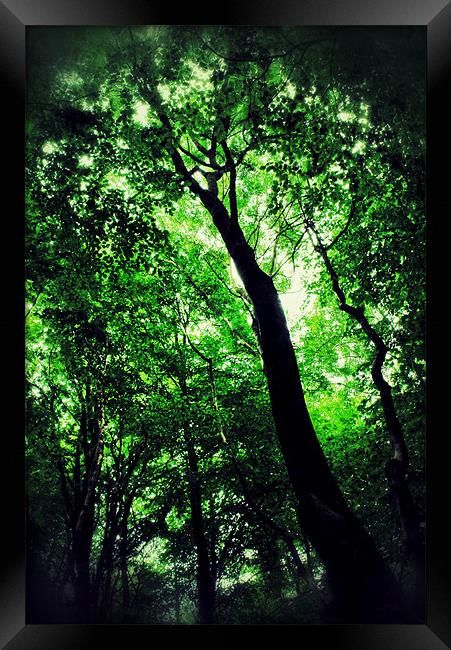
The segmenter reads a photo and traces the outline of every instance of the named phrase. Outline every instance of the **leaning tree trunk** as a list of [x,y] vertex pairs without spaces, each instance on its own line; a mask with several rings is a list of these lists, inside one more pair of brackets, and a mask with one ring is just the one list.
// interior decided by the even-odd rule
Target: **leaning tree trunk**
[[[392,576],[363,527],[347,506],[318,442],[306,405],[294,351],[283,311],[272,280],[259,269],[242,233],[236,228],[230,228],[226,243],[253,303],[258,320],[266,374],[275,425],[288,473],[299,503],[300,512],[305,532],[325,565],[329,582],[335,597],[339,617],[348,620],[390,620],[395,614],[396,605],[390,597],[396,589]],[[230,230],[239,232],[230,238]]]
[[419,617],[423,616],[424,603],[425,553],[420,526],[421,521],[419,512],[408,485],[406,476],[409,463],[408,450],[394,403],[391,386],[384,378],[382,371],[388,349],[380,335],[370,324],[362,308],[354,307],[348,303],[337,274],[328,254],[331,245],[325,246],[314,224],[310,221],[308,225],[315,235],[316,243],[312,242],[322,258],[332,283],[332,287],[339,300],[339,308],[355,320],[376,348],[371,371],[373,382],[379,393],[387,431],[392,451],[392,456],[385,465],[385,472],[392,500],[398,515],[409,571],[412,575],[404,583],[413,609],[417,610]]
[[296,359],[285,316],[272,278],[260,269],[252,249],[247,242],[239,225],[235,187],[236,171],[226,143],[221,143],[227,159],[227,170],[230,174],[230,213],[219,199],[214,188],[206,190],[196,181],[188,170],[172,139],[170,122],[165,114],[159,114],[160,119],[168,133],[167,146],[175,167],[191,191],[199,197],[211,216],[238,271],[254,307],[259,326],[261,347],[276,430],[289,477],[297,498],[306,534],[325,566],[328,582],[334,597],[335,613],[337,620],[349,622],[388,622],[402,619],[399,588],[388,567],[361,523],[348,507],[322,451],[307,409]]

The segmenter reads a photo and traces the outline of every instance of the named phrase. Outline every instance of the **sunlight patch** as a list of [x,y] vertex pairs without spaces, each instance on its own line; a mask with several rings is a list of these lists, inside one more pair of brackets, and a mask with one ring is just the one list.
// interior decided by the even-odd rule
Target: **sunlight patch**
[[92,166],[92,165],[94,161],[93,157],[88,155],[81,155],[79,159],[79,166],[87,168]]
[[348,122],[352,121],[355,117],[356,116],[352,113],[346,111],[342,111],[337,114],[338,119],[343,122]]
[[147,102],[141,101],[136,101],[134,104],[134,112],[132,118],[134,121],[142,126],[147,126],[149,122],[149,106]]
[[58,147],[56,143],[52,141],[47,141],[42,147],[42,151],[46,154],[51,154],[57,151]]

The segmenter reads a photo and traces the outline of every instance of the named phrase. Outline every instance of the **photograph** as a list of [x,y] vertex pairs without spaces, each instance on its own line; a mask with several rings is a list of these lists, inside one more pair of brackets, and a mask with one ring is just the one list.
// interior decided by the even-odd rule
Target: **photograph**
[[28,540],[27,588],[29,622],[209,624],[424,622],[424,400],[425,212],[424,205],[425,97],[424,32],[423,28],[231,27],[142,26],[122,28],[36,28],[29,31],[27,58],[26,186],[26,448]]

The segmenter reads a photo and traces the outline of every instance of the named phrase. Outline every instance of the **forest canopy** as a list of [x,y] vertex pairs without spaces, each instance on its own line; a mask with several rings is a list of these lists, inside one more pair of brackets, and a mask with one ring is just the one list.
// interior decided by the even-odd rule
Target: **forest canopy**
[[424,231],[424,31],[416,28],[194,27],[152,26],[123,28],[33,28],[28,31],[26,151],[26,306],[27,622],[192,623],[424,622]]

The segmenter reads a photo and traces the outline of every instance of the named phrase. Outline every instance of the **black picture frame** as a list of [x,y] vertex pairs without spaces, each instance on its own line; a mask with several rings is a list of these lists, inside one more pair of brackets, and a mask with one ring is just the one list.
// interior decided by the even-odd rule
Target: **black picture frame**
[[[287,642],[289,634],[296,646],[310,648],[313,644],[348,650],[439,650],[451,646],[451,589],[449,553],[444,527],[447,517],[447,475],[449,471],[445,449],[447,417],[447,386],[440,376],[440,367],[450,367],[445,358],[451,347],[449,323],[443,317],[442,300],[447,274],[447,237],[443,235],[444,222],[449,219],[449,163],[443,162],[444,136],[450,109],[445,99],[447,73],[450,68],[450,43],[451,5],[445,0],[325,0],[231,1],[217,6],[215,16],[198,4],[183,8],[139,0],[1,0],[0,5],[0,60],[4,135],[10,135],[10,146],[2,151],[6,165],[3,177],[2,207],[3,217],[3,294],[6,316],[2,317],[4,352],[10,351],[10,361],[4,364],[3,416],[10,415],[8,426],[4,425],[2,511],[2,569],[0,587],[0,644],[6,649],[71,650],[109,645],[113,647],[139,648],[164,642],[165,646],[176,647],[182,644],[226,646],[236,642],[250,644]],[[24,277],[24,202],[23,189],[24,145],[25,37],[27,27],[34,25],[99,25],[172,24],[176,24],[340,25],[423,25],[427,42],[427,220],[428,225],[427,290],[427,423],[427,612],[425,625],[178,626],[80,625],[25,625],[25,583],[24,402],[24,336],[23,313]]]

